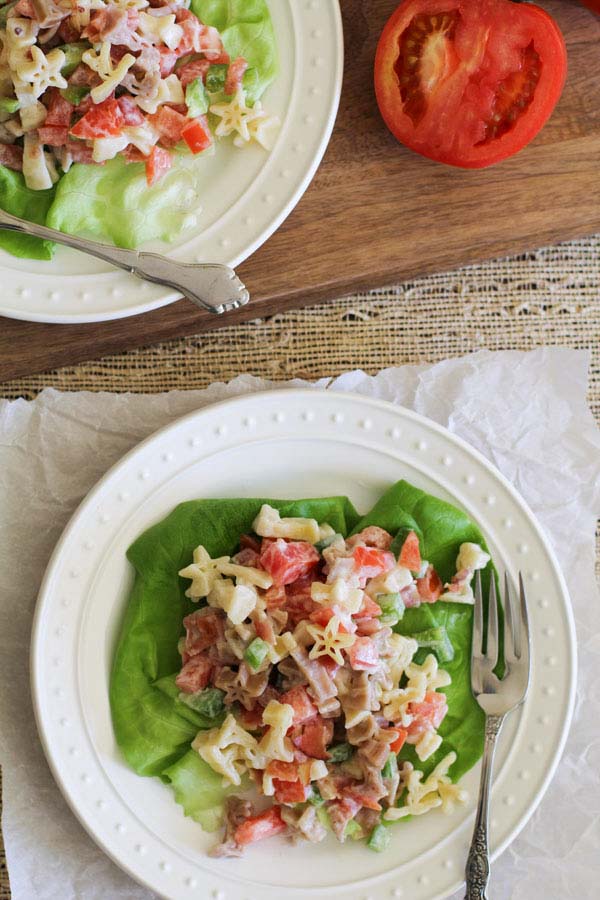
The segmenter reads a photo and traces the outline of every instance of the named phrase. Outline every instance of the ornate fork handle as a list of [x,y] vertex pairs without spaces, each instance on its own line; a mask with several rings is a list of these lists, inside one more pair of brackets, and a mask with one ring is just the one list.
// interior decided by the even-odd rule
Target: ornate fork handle
[[108,262],[145,280],[171,287],[202,308],[218,314],[243,306],[249,301],[249,294],[244,285],[231,268],[217,264],[190,264],[180,263],[158,254],[124,249],[69,235],[57,230],[26,221],[0,210],[0,227],[60,243]]
[[505,716],[491,716],[486,716],[485,741],[480,784],[479,798],[474,830],[466,867],[466,889],[465,900],[487,900],[486,893],[490,873],[488,839],[488,822],[491,781],[496,740]]

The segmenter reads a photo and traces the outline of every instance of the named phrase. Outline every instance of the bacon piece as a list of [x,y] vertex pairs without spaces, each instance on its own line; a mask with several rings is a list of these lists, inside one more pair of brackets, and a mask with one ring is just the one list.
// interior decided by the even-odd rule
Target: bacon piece
[[41,143],[47,146],[62,147],[68,142],[68,127],[45,125],[37,129],[39,139]]
[[177,75],[184,89],[192,81],[201,77],[204,83],[208,70],[213,63],[207,59],[201,59],[186,63],[177,70]]
[[229,95],[235,94],[241,85],[245,73],[248,68],[248,63],[243,57],[239,57],[230,63],[225,84],[225,93]]
[[36,18],[35,9],[31,0],[18,0],[18,1],[14,8],[14,15],[31,19]]
[[43,125],[50,126],[68,127],[70,124],[74,108],[72,104],[64,98],[56,88],[51,88],[46,94],[44,99],[48,98],[47,109],[47,114]]
[[23,151],[21,147],[14,145],[0,143],[0,164],[16,171],[22,171],[22,163]]
[[255,568],[260,568],[260,560],[259,553],[255,550],[249,547],[247,547],[242,549],[232,557],[232,562],[238,565]]
[[183,667],[176,679],[176,684],[183,693],[195,693],[205,688],[209,681],[213,668],[213,664],[207,656],[203,655],[196,655],[191,658]]
[[113,45],[121,45],[133,50],[139,50],[145,42],[136,32],[140,14],[134,9],[125,10],[110,6],[96,11],[92,16],[89,23],[83,31],[81,36],[93,43],[98,43],[106,41]]
[[324,667],[314,660],[310,660],[305,648],[297,646],[290,654],[307,681],[311,689],[313,697],[318,707],[330,700],[337,697],[337,689],[333,680]]
[[332,829],[340,842],[344,842],[345,838],[344,833],[348,822],[353,819],[360,809],[362,805],[351,798],[347,797],[342,800],[333,800],[327,804],[327,809],[331,823]]
[[183,623],[186,630],[185,647],[186,652],[190,657],[196,655],[213,646],[223,637],[224,621],[221,613],[212,609],[203,608],[192,613],[184,618]]
[[389,550],[393,540],[392,534],[377,526],[368,526],[357,534],[347,539],[346,543],[349,548],[353,548],[362,542],[367,546],[383,550]]
[[124,126],[136,126],[141,125],[145,122],[145,117],[133,99],[127,95],[123,95],[117,99],[123,118]]

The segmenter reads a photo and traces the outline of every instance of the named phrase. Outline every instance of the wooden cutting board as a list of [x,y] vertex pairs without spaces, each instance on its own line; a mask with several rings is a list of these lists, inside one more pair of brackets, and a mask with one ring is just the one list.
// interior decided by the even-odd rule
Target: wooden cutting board
[[551,0],[541,3],[559,20],[568,44],[570,72],[564,94],[550,122],[530,147],[513,159],[485,171],[458,171],[420,158],[397,144],[379,118],[372,87],[372,66],[377,39],[386,20],[396,5],[396,0],[341,0],[345,26],[346,71],[339,117],[329,149],[311,188],[283,226],[239,271],[253,298],[245,309],[221,318],[200,311],[185,300],[138,317],[105,323],[70,326],[43,325],[0,318],[0,381],[163,340],[243,321],[417,276],[600,231],[600,18],[568,0]]

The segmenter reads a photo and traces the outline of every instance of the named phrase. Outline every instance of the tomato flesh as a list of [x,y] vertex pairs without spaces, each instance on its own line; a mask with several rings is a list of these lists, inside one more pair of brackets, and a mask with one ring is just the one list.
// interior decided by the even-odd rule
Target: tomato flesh
[[533,139],[550,116],[561,94],[566,75],[566,49],[558,26],[546,12],[531,4],[517,4],[509,0],[404,0],[387,23],[378,45],[375,67],[375,84],[378,103],[384,120],[397,139],[419,153],[438,161],[469,168],[487,166],[513,155]]

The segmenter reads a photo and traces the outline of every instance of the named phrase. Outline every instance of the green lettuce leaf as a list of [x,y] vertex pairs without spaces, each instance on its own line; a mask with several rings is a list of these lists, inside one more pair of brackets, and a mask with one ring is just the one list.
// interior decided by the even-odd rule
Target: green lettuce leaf
[[240,787],[224,787],[222,777],[212,770],[204,760],[193,750],[189,750],[180,760],[165,770],[163,774],[164,779],[173,789],[176,802],[182,806],[185,814],[200,824],[203,829],[208,832],[216,831],[222,823],[224,801],[227,795],[244,789]]
[[200,20],[206,24],[216,27],[221,33],[225,47],[232,59],[241,56],[247,60],[252,73],[244,82],[248,99],[253,102],[260,98],[266,89],[276,76],[278,65],[275,35],[267,0],[192,0],[191,9]]
[[[33,191],[26,187],[22,174],[0,165],[0,207],[7,212],[38,224],[45,224],[47,214],[54,197],[55,189],[40,191]],[[54,243],[0,228],[0,247],[16,257],[50,260],[53,255]]]
[[155,186],[148,187],[143,163],[127,164],[121,156],[99,166],[75,164],[61,179],[57,187],[55,199],[48,216],[47,224],[66,233],[90,236],[100,240],[112,240],[118,247],[133,248],[147,241],[156,240],[171,241],[186,228],[195,223],[194,207],[197,202],[198,172],[193,160],[185,158],[177,158],[173,167]]
[[[447,696],[449,710],[438,731],[444,740],[438,751],[424,763],[418,760],[413,747],[406,745],[399,754],[399,759],[407,759],[427,775],[451,750],[457,753],[457,759],[449,772],[455,782],[478,761],[483,751],[484,729],[484,714],[472,695],[470,687],[470,656],[473,606],[443,601],[408,609],[394,630],[409,635],[444,625],[455,650],[454,659],[442,666],[452,677],[452,683],[442,690]],[[482,533],[464,513],[452,505],[424,492],[404,481],[400,481],[385,493],[368,515],[359,522],[354,531],[359,531],[368,524],[376,524],[403,538],[408,530],[414,529],[420,536],[421,556],[433,564],[443,581],[449,581],[456,570],[455,564],[461,542],[474,542],[488,550]],[[492,566],[490,562],[482,574],[484,589],[487,593]],[[417,658],[422,661],[428,651],[421,650]]]

